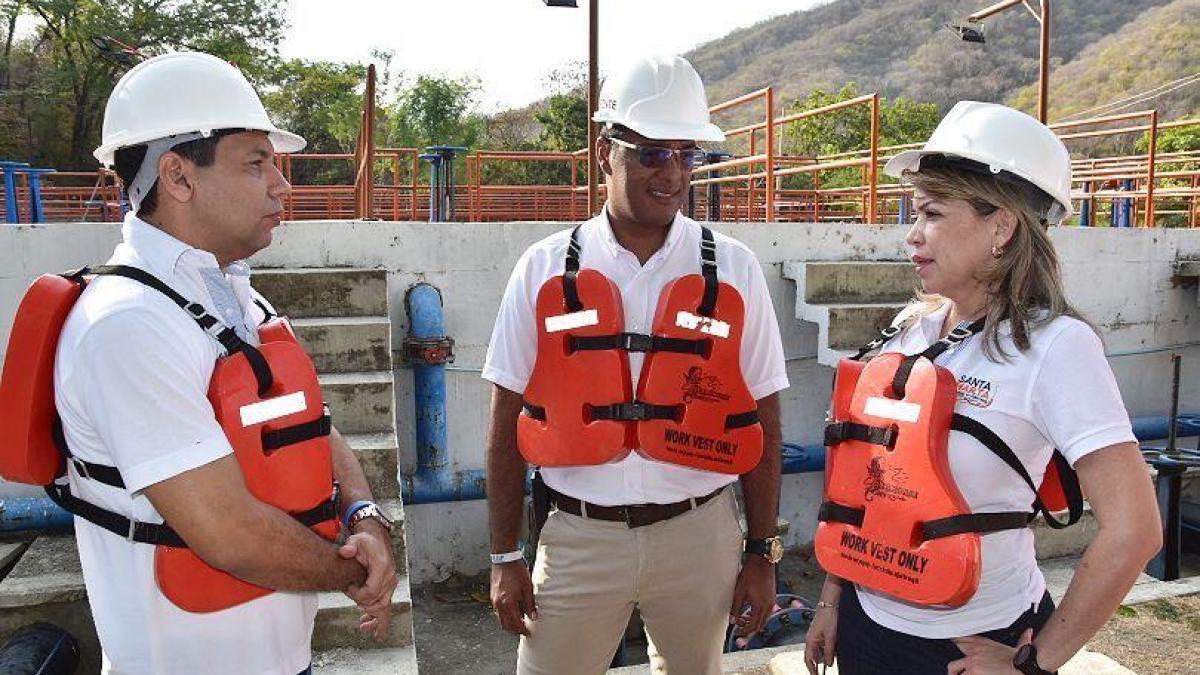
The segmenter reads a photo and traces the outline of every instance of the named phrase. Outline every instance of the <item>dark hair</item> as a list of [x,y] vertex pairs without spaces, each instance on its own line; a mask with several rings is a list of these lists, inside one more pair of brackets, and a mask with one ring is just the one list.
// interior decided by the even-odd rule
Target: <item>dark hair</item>
[[625,137],[628,128],[622,125],[611,123],[606,123],[601,129],[599,133],[600,138],[608,140],[613,138],[622,139]]
[[[246,129],[221,129],[213,132],[209,137],[201,138],[179,144],[170,150],[199,167],[209,167],[215,162],[217,145],[222,137],[242,132]],[[128,188],[134,180],[147,152],[147,145],[137,145],[120,148],[115,152],[113,168],[124,185]],[[136,216],[141,217],[152,216],[157,207],[157,180],[141,200]]]

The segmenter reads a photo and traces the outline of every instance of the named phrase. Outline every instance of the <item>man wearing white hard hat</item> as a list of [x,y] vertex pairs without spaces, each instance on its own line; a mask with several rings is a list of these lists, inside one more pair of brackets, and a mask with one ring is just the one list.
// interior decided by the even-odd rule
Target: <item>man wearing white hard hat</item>
[[[1060,669],[1110,618],[1161,541],[1154,491],[1099,336],[1066,299],[1048,227],[1062,222],[1072,211],[1070,153],[1048,127],[1022,112],[997,104],[963,101],[953,107],[922,149],[903,152],[889,161],[884,170],[912,185],[916,219],[906,238],[922,291],[875,344],[887,356],[925,357],[951,372],[955,400],[944,457],[938,454],[966,510],[941,520],[963,527],[920,540],[922,546],[947,538],[970,537],[973,544],[961,558],[931,560],[931,581],[960,578],[949,571],[970,562],[967,591],[950,603],[921,602],[901,585],[824,555],[819,533],[816,554],[829,571],[806,642],[807,669],[814,674],[837,659],[841,675],[1046,674]],[[1075,521],[1084,510],[1080,487],[1099,526],[1059,606],[1055,607],[1036,559],[1031,518],[1043,515],[1056,528]],[[915,496],[902,507],[921,514],[922,502],[941,494],[919,475],[907,474],[903,485]],[[886,522],[889,500],[877,500],[857,518]],[[835,508],[822,507],[822,526],[848,522]],[[910,571],[903,584],[924,583]],[[914,530],[900,526],[901,537],[911,540]],[[835,465],[838,443],[831,443],[831,467]]]
[[[275,153],[302,150],[305,140],[273,125],[251,85],[235,67],[206,53],[175,53],[152,58],[134,67],[117,83],[108,101],[98,159],[121,176],[133,206],[122,227],[122,240],[101,275],[90,282],[70,313],[58,344],[54,385],[65,445],[72,456],[68,500],[77,516],[75,530],[92,613],[103,650],[103,673],[133,674],[210,672],[285,675],[308,672],[318,591],[346,591],[364,610],[364,629],[380,635],[389,628],[391,594],[396,582],[387,521],[373,504],[362,470],[348,446],[320,413],[320,401],[268,394],[255,353],[279,384],[293,373],[271,360],[259,332],[271,315],[270,305],[251,288],[246,258],[269,245],[290,187],[275,165]],[[229,430],[252,425],[250,413],[270,419],[300,412],[319,416],[268,448],[266,426],[260,450],[282,462],[306,452],[299,472],[341,487],[322,499],[324,535],[256,496],[264,483],[242,461],[244,443]],[[251,362],[263,402],[241,407],[242,421],[218,420],[215,411],[226,395],[209,387],[235,353]],[[203,576],[185,577],[182,590],[166,585],[181,556],[193,556]],[[341,517],[348,537],[343,547],[330,540]],[[299,487],[266,481],[267,488],[283,493]],[[128,525],[128,536],[114,534],[113,522]]]
[[[599,216],[533,244],[518,260],[502,300],[482,376],[494,384],[487,457],[492,559],[491,598],[503,629],[521,635],[517,671],[523,675],[596,675],[607,670],[635,607],[645,623],[653,672],[680,675],[717,675],[728,625],[744,636],[762,626],[774,600],[774,565],[783,553],[775,532],[780,478],[779,391],[788,386],[779,331],[761,267],[750,249],[681,215],[693,167],[705,155],[698,142],[723,142],[724,134],[710,122],[702,81],[687,60],[676,58],[645,58],[605,81],[594,120],[604,125],[595,149],[606,181],[608,200]],[[532,574],[518,549],[525,472],[529,465],[539,468],[533,490],[549,504]],[[741,531],[733,484],[740,481],[748,532]]]

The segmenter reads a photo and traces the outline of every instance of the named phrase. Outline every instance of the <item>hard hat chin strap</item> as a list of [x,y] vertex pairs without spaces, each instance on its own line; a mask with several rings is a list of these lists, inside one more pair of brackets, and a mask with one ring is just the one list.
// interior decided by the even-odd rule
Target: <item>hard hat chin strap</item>
[[158,163],[162,155],[181,144],[209,136],[212,133],[191,132],[166,137],[151,141],[146,144],[146,153],[134,178],[127,188],[127,193],[134,211],[137,212],[144,198],[154,185],[158,177]]

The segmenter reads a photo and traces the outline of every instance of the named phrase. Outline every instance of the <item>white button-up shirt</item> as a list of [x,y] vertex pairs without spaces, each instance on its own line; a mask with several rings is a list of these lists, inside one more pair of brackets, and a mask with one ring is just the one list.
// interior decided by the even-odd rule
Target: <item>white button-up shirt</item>
[[[594,269],[604,274],[621,289],[626,332],[650,333],[661,290],[677,277],[700,272],[701,225],[677,213],[664,245],[643,266],[636,256],[617,243],[605,211],[580,227],[581,267]],[[498,313],[482,377],[513,392],[523,393],[534,369],[537,342],[535,304],[538,291],[547,280],[563,273],[570,230],[561,231],[531,246],[518,260],[510,279]],[[544,479],[551,488],[576,498],[602,505],[670,503],[709,493],[736,480],[736,476],[698,470],[648,459],[634,451],[621,461],[595,466],[542,468]],[[740,360],[744,379],[753,397],[758,400],[788,387],[779,329],[760,263],[744,244],[714,231],[719,279],[740,291],[746,308]],[[630,369],[636,386],[644,359],[642,353],[629,353]],[[620,377],[618,372],[601,376]]]
[[[55,398],[69,448],[82,460],[118,467],[128,489],[119,489],[69,473],[72,493],[102,508],[146,522],[163,521],[142,491],[147,487],[229,455],[233,450],[216,420],[206,395],[215,362],[224,350],[183,310],[160,292],[127,278],[107,276],[92,280],[69,316],[60,339],[55,366]],[[249,675],[294,675],[309,665],[316,594],[277,593],[219,612],[200,614],[182,611],[163,596],[155,582],[153,546],[131,542],[77,517],[75,531],[91,609],[104,652],[103,673],[129,674],[218,672]],[[211,315],[257,342],[256,328],[265,314],[255,303],[245,263],[236,263],[222,270],[212,253],[193,248],[130,214],[123,225],[123,240],[108,263],[135,266],[150,273],[187,299],[203,304]]]

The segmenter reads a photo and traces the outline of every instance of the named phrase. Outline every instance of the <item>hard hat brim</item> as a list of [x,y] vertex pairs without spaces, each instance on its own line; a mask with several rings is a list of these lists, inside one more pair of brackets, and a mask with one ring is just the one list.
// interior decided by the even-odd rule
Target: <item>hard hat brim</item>
[[[177,134],[198,131],[193,129],[178,129],[166,132],[156,132],[149,134],[147,138],[127,138],[115,143],[102,145],[94,151],[93,155],[104,167],[112,167],[115,161],[115,152],[121,148],[145,144],[151,141]],[[267,128],[251,128],[250,131],[261,131],[266,132],[276,153],[294,153],[303,150],[307,144],[306,139],[294,133],[271,126]],[[227,126],[219,126],[214,128],[245,128],[240,125],[231,124]]]
[[[883,169],[886,174],[901,179],[904,171],[919,171],[922,158],[932,155],[947,155],[977,162],[990,168],[994,167],[989,158],[979,154],[967,152],[948,152],[940,150],[913,149],[902,152],[891,158],[885,165]],[[1028,177],[1014,174],[1033,185],[1047,194],[1064,209],[1067,217],[1074,213],[1070,195],[1056,194],[1057,190],[1050,186],[1042,185]],[[1012,173],[1008,168],[1001,169]]]
[[724,133],[716,124],[708,123],[701,126],[693,125],[649,122],[637,123],[614,120],[598,114],[593,117],[593,121],[600,122],[609,122],[626,127],[651,140],[691,140],[699,142],[724,142],[726,138]]

